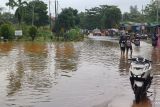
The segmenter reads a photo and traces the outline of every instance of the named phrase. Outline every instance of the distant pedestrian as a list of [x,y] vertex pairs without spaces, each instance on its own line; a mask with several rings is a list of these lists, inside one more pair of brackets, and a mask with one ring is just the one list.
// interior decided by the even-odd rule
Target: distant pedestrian
[[155,32],[152,36],[152,46],[155,48],[157,45],[158,38]]
[[119,41],[120,49],[121,51],[121,55],[124,55],[125,53],[126,43],[126,39],[125,35],[121,35]]
[[135,46],[140,46],[140,39],[139,34],[135,34],[134,37],[134,42]]

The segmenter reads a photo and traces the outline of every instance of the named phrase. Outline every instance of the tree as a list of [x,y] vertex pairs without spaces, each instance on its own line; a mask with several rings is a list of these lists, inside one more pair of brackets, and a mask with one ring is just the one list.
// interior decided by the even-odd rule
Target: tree
[[3,9],[5,8],[1,7],[0,8],[0,25],[4,24],[5,23],[12,22],[10,23],[15,23],[16,21],[14,14],[13,14],[9,12],[3,12]]
[[86,26],[85,21],[85,13],[83,12],[79,13],[78,15],[80,19],[80,23],[79,26],[83,29],[85,29],[85,24]]
[[54,31],[58,33],[59,32],[65,32],[71,29],[72,28],[73,28],[78,25],[79,25],[80,20],[78,15],[78,11],[76,9],[70,8],[65,8],[65,10],[64,8],[60,14],[59,14],[57,19],[55,25]]
[[12,14],[8,12],[4,12],[4,13],[0,15],[0,24],[9,22],[14,23],[16,23],[17,22],[15,17],[14,14]]
[[101,20],[102,20],[101,23],[103,23],[103,26],[101,27],[106,28],[117,28],[121,20],[121,13],[120,9],[115,6],[110,6],[105,5],[101,6],[102,8],[102,16],[103,16]]
[[[157,4],[155,0],[153,3],[152,1],[152,3],[147,5],[144,10],[144,13],[146,17],[148,23],[149,22],[156,22],[157,18],[156,15],[157,17]],[[158,12],[159,16],[160,16],[160,7],[158,11],[159,13]],[[160,21],[160,17],[159,17],[159,18]]]
[[14,34],[14,30],[12,26],[10,25],[12,24],[4,24],[1,26],[0,33],[1,31],[1,35],[4,39],[5,40],[9,40],[13,39]]
[[87,9],[86,10],[86,14],[85,17],[86,15],[85,21],[86,19],[85,24],[86,22],[86,28],[89,29],[100,28],[101,27],[100,20],[101,22],[101,17],[100,8],[98,7],[93,7],[95,8]]
[[122,20],[125,21],[130,21],[130,13],[126,12],[122,15]]
[[15,15],[18,20],[19,24],[20,25],[22,21],[24,12],[24,6],[28,5],[27,4],[27,2],[26,1],[18,0],[9,0],[8,4],[7,2],[6,5],[11,7],[12,8],[17,7],[16,12],[15,10]]
[[92,8],[90,9],[86,9],[86,12],[82,14],[82,13],[78,15],[80,15],[80,19],[82,19],[80,25],[83,25],[83,28],[87,29],[91,29],[91,30],[96,28],[103,29],[115,27],[118,27],[119,23],[121,19],[121,13],[120,9],[115,6],[104,5],[100,5],[102,6]]
[[31,36],[33,42],[37,34],[37,28],[35,26],[31,26],[33,27],[30,27],[29,32],[30,37]]
[[[123,15],[123,21],[128,22],[128,21],[133,22],[137,22],[142,23],[143,22],[144,23],[146,21],[143,14],[139,11],[138,10],[137,6],[136,5],[134,6],[130,6],[130,12],[128,13],[129,12],[125,12]],[[143,11],[143,10],[142,9],[142,11]]]
[[[32,24],[32,20],[34,20],[33,24],[38,27],[41,26],[43,26],[49,24],[49,19],[47,13],[48,13],[47,10],[47,4],[46,4],[42,1],[37,0],[29,2],[27,6],[25,6],[25,10],[24,21],[28,24]],[[34,19],[31,18],[33,18],[32,15],[34,15]]]
[[143,21],[141,20],[140,20],[142,15],[138,10],[137,5],[133,6],[130,6],[130,21],[137,22]]

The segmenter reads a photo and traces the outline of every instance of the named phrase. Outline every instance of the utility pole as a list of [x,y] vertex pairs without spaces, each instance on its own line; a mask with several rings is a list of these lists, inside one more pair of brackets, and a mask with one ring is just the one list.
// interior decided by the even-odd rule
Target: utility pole
[[32,3],[33,1],[32,10],[32,26],[34,26],[34,16],[35,4],[33,0]]
[[56,21],[57,13],[57,1],[55,0],[55,19]]
[[144,24],[145,21],[144,10],[143,4],[142,6],[142,11],[141,9],[142,13],[142,20]]
[[57,18],[58,16],[58,7],[59,3],[58,5],[58,0],[57,1],[57,11],[56,9],[57,13]]
[[55,20],[58,16],[58,0],[55,0]]
[[51,24],[51,18],[50,5],[51,4],[50,0],[49,1],[49,19],[50,23],[49,21],[50,25],[50,30],[51,28],[52,25]]

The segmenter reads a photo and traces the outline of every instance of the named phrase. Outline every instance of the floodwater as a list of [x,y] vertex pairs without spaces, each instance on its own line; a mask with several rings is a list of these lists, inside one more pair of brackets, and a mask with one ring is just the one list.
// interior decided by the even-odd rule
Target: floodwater
[[95,40],[88,39],[82,42],[52,43],[12,42],[4,43],[0,43],[0,107],[159,107],[160,105],[160,49],[157,48],[153,49],[151,45],[144,42],[142,42],[140,48],[134,47],[133,56],[143,56],[149,59],[153,60],[153,69],[154,77],[152,85],[149,90],[153,93],[149,93],[147,98],[142,101],[138,104],[135,104],[134,99],[134,95],[130,85],[129,76],[128,71],[129,63],[126,56],[121,56],[117,40],[112,39],[102,40]]

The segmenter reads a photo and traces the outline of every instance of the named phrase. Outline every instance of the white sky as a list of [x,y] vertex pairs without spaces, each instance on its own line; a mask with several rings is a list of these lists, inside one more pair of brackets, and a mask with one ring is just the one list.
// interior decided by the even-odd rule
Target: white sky
[[[139,10],[143,9],[142,8],[142,4],[143,6],[143,7],[151,2],[151,0],[59,0],[59,8],[60,10],[58,11],[62,10],[60,8],[71,7],[75,9],[78,9],[79,11],[83,11],[86,9],[84,8],[89,9],[93,7],[95,7],[101,5],[106,5],[104,4],[110,5],[114,5],[118,6],[121,10],[123,12],[129,12],[129,8],[131,5],[135,6],[133,5],[137,5]],[[5,11],[8,11],[8,9],[5,5],[5,3],[9,0],[0,0],[0,7],[5,7]],[[50,0],[51,2],[51,11],[53,15],[54,13],[54,1],[56,0]],[[44,2],[48,4],[49,0],[43,0]],[[29,0],[31,1],[33,0]]]

